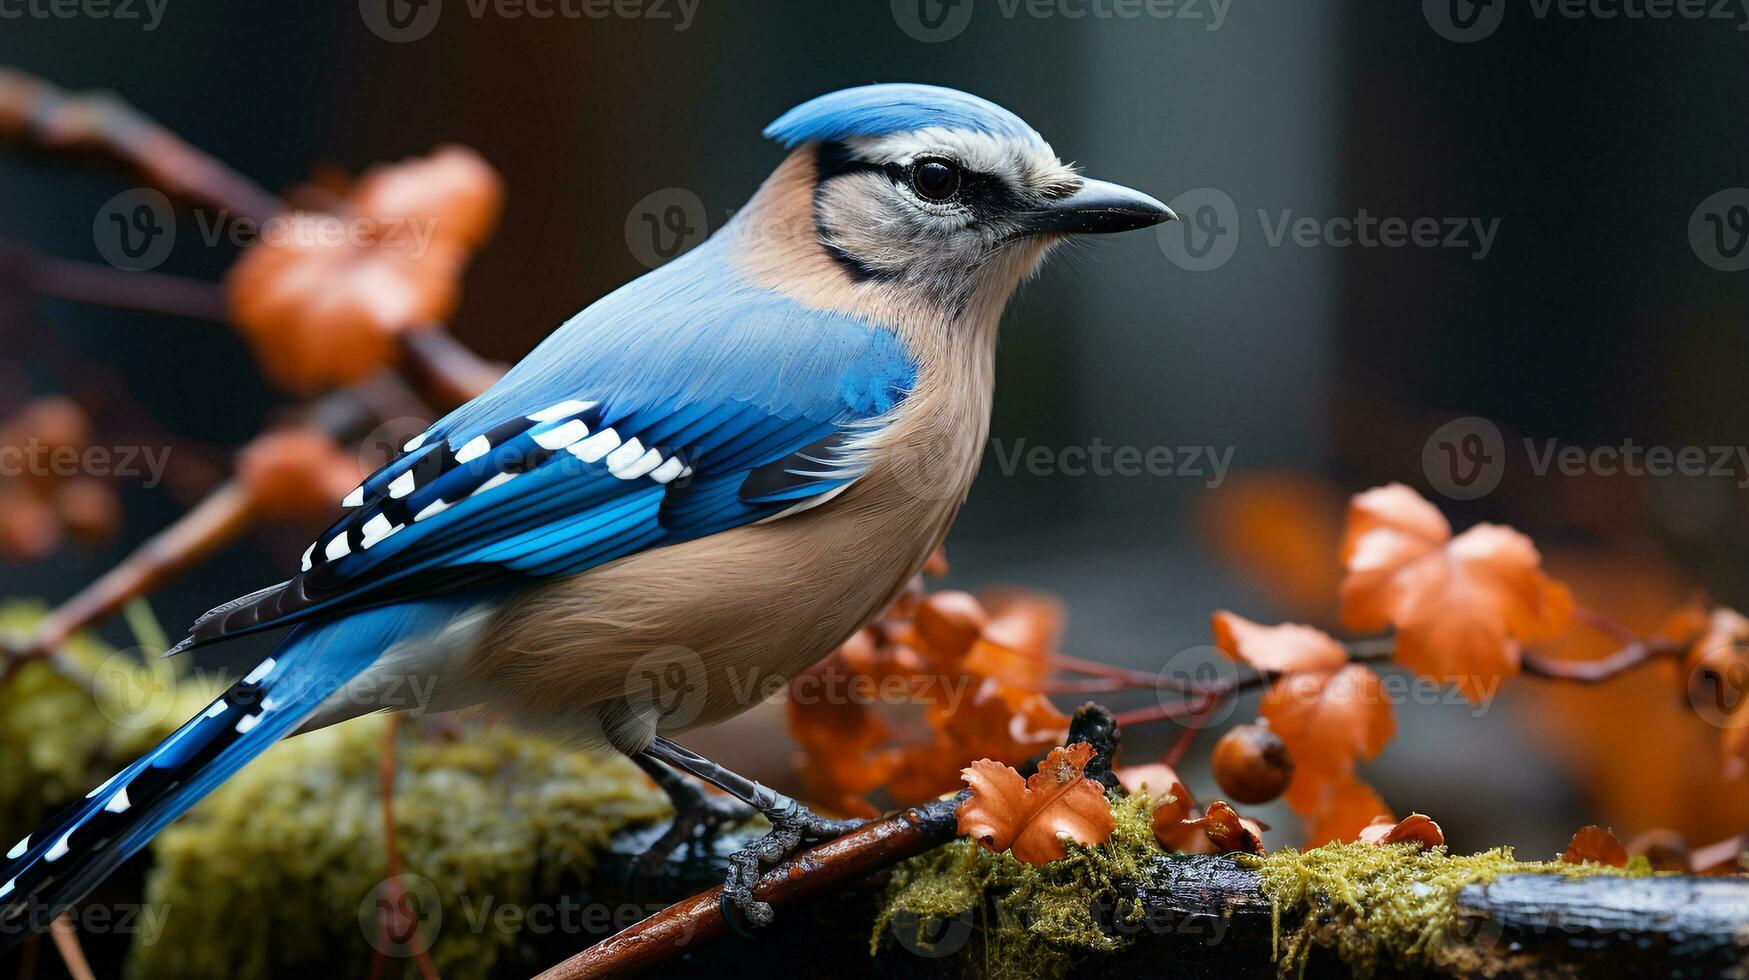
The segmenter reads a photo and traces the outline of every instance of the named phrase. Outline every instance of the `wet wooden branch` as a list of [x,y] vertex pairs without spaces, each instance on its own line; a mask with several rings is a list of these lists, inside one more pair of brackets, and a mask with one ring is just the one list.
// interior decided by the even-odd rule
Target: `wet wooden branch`
[[[1436,958],[1411,964],[1380,962],[1374,976],[1487,976],[1537,978],[1737,975],[1749,962],[1749,879],[1738,877],[1585,878],[1516,873],[1460,891]],[[749,939],[731,935],[718,917],[715,889],[696,895],[604,940],[540,975],[539,980],[616,976],[715,977],[746,970],[746,963],[778,964],[789,975],[936,977],[965,975],[964,964],[938,954],[972,948],[976,935],[962,935],[928,951],[888,935],[872,960],[868,943],[883,880],[852,871],[845,854],[862,854],[855,867],[874,869],[954,836],[950,802],[930,804],[916,831],[899,829],[891,819],[781,866],[766,877],[760,895],[780,908],[776,923]],[[1280,976],[1278,941],[1300,927],[1300,915],[1291,909],[1277,922],[1258,873],[1224,856],[1183,855],[1161,856],[1141,876],[1101,903],[1099,919],[1109,931],[1132,940],[1121,952],[1080,958],[1070,976],[1116,980],[1158,975],[1167,962],[1174,977],[1226,980]],[[1354,972],[1330,948],[1314,947],[1304,965],[1306,977],[1348,977]],[[728,839],[691,876],[714,875],[737,840]],[[1141,916],[1116,916],[1133,898],[1141,903]],[[610,879],[620,868],[610,860],[599,871]],[[816,862],[841,873],[818,875]],[[626,849],[628,858],[648,834]]]
[[[845,887],[869,875],[949,841],[956,835],[955,798],[915,807],[798,854],[766,874],[754,895],[777,908],[794,907],[805,899]],[[566,980],[626,976],[660,967],[667,971],[671,961],[729,934],[719,907],[721,885],[677,903],[643,921],[604,940],[540,974],[538,980]]]

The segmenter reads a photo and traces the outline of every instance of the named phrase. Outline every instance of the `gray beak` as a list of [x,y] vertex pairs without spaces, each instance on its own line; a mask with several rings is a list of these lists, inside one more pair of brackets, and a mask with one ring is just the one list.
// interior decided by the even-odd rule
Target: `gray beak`
[[1122,232],[1144,228],[1177,218],[1176,214],[1165,204],[1144,193],[1109,182],[1087,179],[1073,194],[1052,202],[1044,208],[1029,212],[1021,218],[1023,228],[1029,233],[1094,234]]

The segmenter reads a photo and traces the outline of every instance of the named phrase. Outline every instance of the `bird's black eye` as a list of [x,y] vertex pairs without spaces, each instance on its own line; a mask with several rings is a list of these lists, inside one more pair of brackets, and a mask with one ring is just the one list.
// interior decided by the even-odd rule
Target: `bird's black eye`
[[961,177],[959,168],[951,162],[937,158],[926,158],[915,162],[912,171],[912,186],[919,195],[930,201],[944,201],[952,197],[959,189]]

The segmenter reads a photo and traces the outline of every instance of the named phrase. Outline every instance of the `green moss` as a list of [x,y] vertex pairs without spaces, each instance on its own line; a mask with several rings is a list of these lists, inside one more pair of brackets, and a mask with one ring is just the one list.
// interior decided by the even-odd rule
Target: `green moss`
[[[377,772],[386,719],[372,716],[288,741],[272,749],[156,839],[147,900],[169,908],[160,942],[135,945],[131,966],[141,980],[306,975],[364,976],[374,955],[368,937],[386,865]],[[454,738],[424,737],[410,724],[401,732],[395,812],[403,874],[417,876],[409,889],[426,915],[434,901],[441,907],[431,932],[431,955],[445,980],[485,976],[523,941],[518,926],[533,905],[553,900],[562,884],[586,881],[596,853],[624,826],[658,821],[668,813],[665,799],[627,761],[597,761],[503,729],[470,727]],[[392,977],[410,964],[399,957],[389,962]]]
[[[1411,844],[1381,846],[1361,843],[1334,843],[1303,852],[1285,848],[1262,858],[1240,858],[1262,874],[1264,894],[1271,900],[1277,925],[1277,956],[1283,976],[1300,972],[1313,947],[1332,948],[1357,976],[1369,976],[1381,962],[1401,966],[1420,964],[1462,969],[1475,948],[1451,914],[1455,897],[1466,885],[1488,882],[1503,874],[1527,873],[1554,874],[1576,878],[1596,875],[1645,876],[1652,872],[1640,857],[1626,868],[1517,860],[1510,848],[1499,848],[1472,855],[1448,855],[1443,847],[1420,852]],[[1299,919],[1301,924],[1287,936],[1279,933],[1283,919]]]
[[[0,689],[0,836],[9,841],[28,831],[54,811],[82,795],[170,733],[200,702],[198,694],[182,682],[185,660],[159,660],[134,651],[117,651],[84,634],[68,642],[64,650],[74,665],[95,679],[97,697],[41,660],[26,662]],[[0,601],[0,635],[26,636],[45,613],[38,602]],[[137,610],[134,619],[150,618]]]
[[[1133,888],[1163,853],[1152,834],[1147,800],[1136,796],[1112,803],[1119,829],[1107,843],[1085,848],[1070,846],[1067,858],[1039,867],[1027,866],[1006,853],[992,853],[962,838],[899,865],[890,883],[869,945],[872,955],[893,942],[924,956],[954,956],[958,974],[997,977],[1063,976],[1081,958],[1120,950],[1131,942],[1121,927],[1146,915]],[[1448,855],[1443,847],[1419,852],[1413,845],[1329,844],[1306,852],[1283,848],[1265,857],[1235,856],[1235,860],[1256,869],[1275,912],[1277,965],[1282,976],[1299,974],[1314,947],[1332,948],[1357,976],[1368,976],[1386,962],[1399,967],[1434,966],[1462,975],[1481,965],[1475,955],[1489,945],[1465,934],[1453,913],[1454,898],[1463,887],[1514,873],[1556,874],[1576,878],[1596,875],[1645,876],[1652,872],[1642,858],[1625,868],[1517,860],[1507,847],[1467,856]],[[1283,922],[1296,924],[1284,935]]]
[[1080,955],[1116,951],[1131,941],[1103,930],[1100,923],[1133,922],[1145,913],[1139,901],[1121,891],[1121,884],[1138,880],[1152,860],[1163,852],[1152,834],[1148,799],[1138,796],[1113,802],[1117,828],[1109,841],[1090,847],[1069,846],[1067,858],[1041,866],[1025,865],[1006,852],[996,854],[962,838],[901,864],[894,872],[871,938],[871,955],[892,941],[927,956],[960,956],[969,974],[995,978],[1063,976]]

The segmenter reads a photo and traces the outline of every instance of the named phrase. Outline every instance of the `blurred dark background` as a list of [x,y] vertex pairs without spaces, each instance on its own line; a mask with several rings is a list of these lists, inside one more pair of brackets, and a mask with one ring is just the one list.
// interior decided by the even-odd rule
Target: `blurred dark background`
[[[177,133],[274,189],[295,185],[324,165],[352,171],[456,141],[476,148],[506,177],[508,207],[495,237],[472,264],[454,332],[485,356],[513,360],[572,312],[646,269],[631,238],[641,200],[670,187],[694,192],[717,227],[782,156],[758,131],[788,106],[826,90],[877,80],[918,80],[966,88],[1013,108],[1087,171],[1186,205],[1180,226],[1077,247],[1021,291],[1005,326],[993,436],[999,445],[1209,447],[1232,460],[1226,474],[1121,477],[1002,471],[993,452],[949,547],[954,583],[1016,582],[1061,593],[1071,611],[1068,650],[1148,668],[1206,640],[1210,609],[1331,624],[1335,607],[1275,582],[1267,562],[1235,562],[1236,540],[1292,499],[1339,509],[1343,495],[1391,479],[1415,485],[1461,526],[1492,519],[1525,529],[1586,598],[1649,629],[1662,599],[1699,585],[1732,605],[1748,601],[1745,473],[1671,479],[1536,475],[1523,445],[1730,447],[1749,442],[1743,319],[1749,276],[1731,271],[1734,225],[1710,240],[1701,203],[1725,218],[1749,201],[1749,162],[1744,134],[1749,12],[1730,20],[1536,16],[1531,5],[1432,0],[1424,4],[1084,3],[1009,6],[998,0],[732,4],[705,0],[688,23],[675,0],[637,17],[535,19],[526,10],[448,0],[401,41],[371,30],[371,5],[168,3],[156,23],[26,16],[0,20],[0,61],[69,89],[111,88]],[[1717,779],[1716,731],[1672,707],[1680,688],[1639,674],[1604,690],[1545,692],[1526,681],[1483,717],[1461,704],[1400,706],[1400,738],[1367,773],[1397,807],[1436,813],[1458,847],[1512,842],[1538,854],[1557,850],[1580,822],[1613,822],[1622,833],[1684,821],[1697,842],[1743,829],[1749,795]],[[115,372],[130,397],[179,437],[220,448],[241,444],[283,403],[230,332],[205,324],[43,303],[38,318],[67,347]],[[0,236],[58,256],[97,261],[91,219],[121,186],[112,175],[0,156]],[[115,544],[0,570],[0,594],[64,598],[186,507],[172,493],[131,487]],[[277,580],[302,546],[257,537],[231,549],[153,601],[172,629],[243,588]],[[1441,497],[1422,461],[1434,430],[1468,415],[1497,423],[1507,452],[1499,489],[1472,501]],[[1276,234],[1282,223],[1360,216],[1437,221],[1439,245],[1340,246],[1341,233]],[[49,366],[7,358],[0,409],[80,382]],[[162,271],[217,279],[234,254],[186,233]],[[769,716],[755,750],[780,771],[788,751]],[[1678,715],[1679,736],[1640,722],[1654,709]]]

